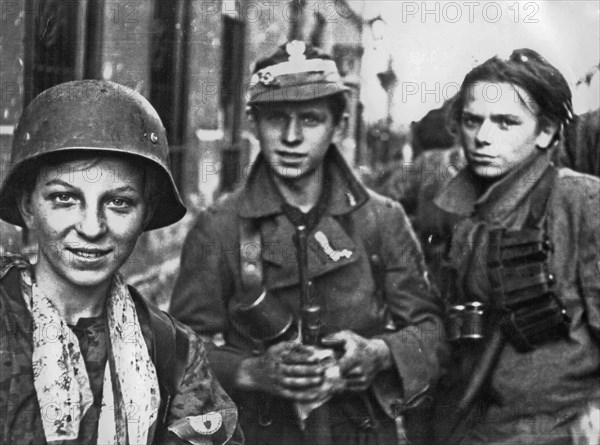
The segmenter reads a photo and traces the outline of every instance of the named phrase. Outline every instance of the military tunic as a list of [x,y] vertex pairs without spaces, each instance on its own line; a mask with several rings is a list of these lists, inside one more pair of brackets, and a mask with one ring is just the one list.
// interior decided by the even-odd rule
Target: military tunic
[[[240,272],[240,222],[246,220],[258,221],[260,229],[264,287],[298,316],[300,303],[298,269],[292,236],[295,230],[282,211],[283,201],[268,176],[268,167],[260,155],[243,187],[200,214],[184,245],[180,275],[176,284],[171,305],[171,313],[203,336],[223,335],[224,344],[211,348],[208,358],[220,381],[240,406],[240,418],[248,441],[253,444],[352,443],[397,443],[394,420],[404,410],[421,403],[431,392],[439,374],[444,337],[439,304],[428,280],[420,248],[400,205],[363,188],[335,148],[331,147],[325,158],[325,167],[330,172],[324,186],[329,188],[329,201],[322,217],[309,238],[309,276],[325,310],[325,325],[323,335],[347,329],[369,338],[376,336],[386,341],[393,357],[394,370],[382,372],[365,398],[376,403],[369,403],[368,412],[341,394],[309,417],[308,433],[303,436],[297,426],[290,402],[276,399],[270,413],[261,413],[261,395],[236,391],[234,379],[241,361],[257,350],[257,345],[236,330],[231,321],[231,310],[242,288]],[[333,260],[315,240],[314,234],[321,230],[334,250],[349,250],[351,255]],[[379,442],[372,423],[358,426],[367,417],[379,424]],[[390,318],[397,328],[386,332],[385,326]]]
[[[563,304],[570,319],[567,336],[547,342],[528,352],[520,352],[509,340],[502,350],[482,399],[474,411],[473,420],[461,444],[554,444],[573,443],[571,437],[575,437],[577,419],[590,403],[598,403],[600,395],[600,181],[596,178],[567,169],[558,169],[558,177],[549,196],[546,218],[547,233],[554,247],[548,262],[556,281],[555,293]],[[478,190],[476,179],[468,169],[463,170],[436,196],[436,205],[457,218],[451,243],[447,248],[448,255],[443,259],[455,274],[455,283],[445,283],[456,290],[447,292],[450,304],[460,303],[460,293],[488,304],[492,295],[486,256],[477,234],[481,226],[518,230],[522,228],[532,207],[536,188],[547,170],[553,168],[545,155],[539,153],[493,185],[482,195]],[[455,351],[449,370],[457,374],[477,348],[471,347]],[[447,399],[438,403],[438,421],[447,418],[457,408]],[[466,374],[445,377],[442,393],[451,391],[458,381],[466,379]]]

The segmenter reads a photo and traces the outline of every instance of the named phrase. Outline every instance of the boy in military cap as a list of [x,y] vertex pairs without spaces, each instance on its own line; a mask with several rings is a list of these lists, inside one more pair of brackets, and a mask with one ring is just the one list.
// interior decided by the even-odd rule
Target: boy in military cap
[[117,272],[128,258],[142,232],[166,226],[180,220],[186,213],[168,168],[168,149],[165,131],[155,110],[139,93],[111,82],[88,80],[61,84],[43,92],[26,108],[15,131],[9,174],[0,191],[0,219],[28,229],[39,245],[38,259],[34,266],[21,257],[8,256],[0,260],[0,444],[180,444],[219,443],[242,444],[236,409],[209,369],[204,348],[196,334],[146,302]]
[[[493,57],[474,69],[465,77],[453,109],[452,119],[464,148],[467,164],[436,196],[435,205],[447,215],[446,232],[451,234],[440,262],[445,264],[439,281],[446,284],[445,298],[449,303],[450,324],[448,334],[454,345],[449,377],[443,379],[436,426],[440,427],[439,444],[534,444],[599,443],[600,360],[600,182],[598,178],[553,166],[550,161],[552,151],[572,116],[571,91],[562,74],[538,53],[530,49],[518,49],[507,58]],[[447,419],[454,420],[444,432],[441,428]]]
[[421,251],[401,207],[365,188],[353,174],[332,141],[345,129],[346,90],[333,59],[301,41],[284,44],[270,57],[257,62],[249,91],[249,116],[262,150],[241,188],[201,213],[185,241],[180,274],[172,296],[171,313],[202,335],[215,340],[208,357],[221,382],[240,406],[241,422],[248,441],[253,444],[396,444],[403,438],[402,415],[424,404],[439,374],[439,346],[443,339],[438,302],[426,275]]

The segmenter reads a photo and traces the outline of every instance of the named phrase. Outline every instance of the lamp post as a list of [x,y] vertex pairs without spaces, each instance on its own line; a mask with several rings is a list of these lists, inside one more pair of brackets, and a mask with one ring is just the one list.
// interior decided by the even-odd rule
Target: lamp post
[[389,131],[392,121],[392,113],[393,91],[395,86],[397,82],[397,77],[393,69],[392,64],[393,60],[391,54],[388,57],[388,66],[386,70],[377,74],[379,80],[382,87],[387,95],[387,111],[386,120]]
[[380,144],[378,144],[379,149],[376,158],[379,162],[386,162],[389,158],[391,138],[391,128],[393,120],[392,116],[393,94],[394,88],[397,83],[397,77],[393,69],[393,61],[391,53],[386,44],[387,24],[379,15],[370,22],[370,25],[375,45],[375,49],[383,49],[382,54],[382,58],[387,57],[387,65],[385,70],[377,73],[380,84],[387,96],[386,106],[386,115],[385,122],[380,131]]

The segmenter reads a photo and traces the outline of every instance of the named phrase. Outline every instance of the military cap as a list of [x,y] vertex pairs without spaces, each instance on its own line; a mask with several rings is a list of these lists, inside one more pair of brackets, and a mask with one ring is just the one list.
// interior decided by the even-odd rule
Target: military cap
[[336,65],[331,57],[317,48],[302,41],[295,40],[280,46],[274,54],[256,63],[250,83],[248,105],[271,102],[312,100],[346,92],[348,88],[343,82]]

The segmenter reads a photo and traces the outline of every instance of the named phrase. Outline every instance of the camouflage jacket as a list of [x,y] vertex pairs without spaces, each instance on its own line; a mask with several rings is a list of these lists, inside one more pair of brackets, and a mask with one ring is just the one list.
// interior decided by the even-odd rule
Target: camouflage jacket
[[[203,344],[190,329],[176,322],[176,326],[188,340],[182,343],[188,346],[181,372],[179,383],[173,395],[163,391],[167,383],[161,376],[159,360],[167,360],[166,354],[173,355],[171,351],[163,351],[147,316],[142,316],[141,311],[152,314],[152,323],[164,323],[163,328],[171,323],[167,315],[150,306],[134,290],[133,296],[143,334],[157,368],[161,390],[161,405],[165,411],[151,430],[148,443],[165,444],[238,444],[244,442],[237,421],[237,408],[221,387],[209,368]],[[7,261],[3,259],[0,275],[0,409],[2,421],[0,427],[0,444],[45,444],[41,417],[45,412],[38,404],[33,381],[32,356],[32,318],[26,307],[20,289],[20,274],[16,266],[24,267],[23,261]],[[107,356],[108,334],[102,317],[81,320],[73,329],[78,338],[92,387],[101,387]],[[83,418],[78,440],[66,443],[94,444],[97,436],[99,404],[97,400]],[[211,428],[204,429],[198,426],[201,422],[215,419],[221,421],[221,427],[215,431]],[[178,366],[175,360],[167,366]]]

